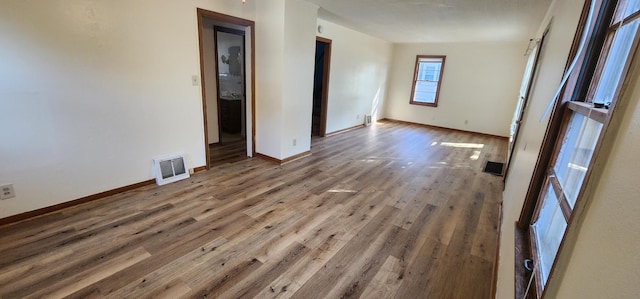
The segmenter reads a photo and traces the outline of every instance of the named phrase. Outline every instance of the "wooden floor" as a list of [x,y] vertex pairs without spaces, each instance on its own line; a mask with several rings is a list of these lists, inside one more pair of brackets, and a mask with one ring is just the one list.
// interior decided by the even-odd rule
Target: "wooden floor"
[[234,163],[243,160],[248,159],[247,152],[247,145],[246,140],[242,139],[236,139],[238,140],[227,141],[229,142],[211,144],[209,145],[210,153],[210,164],[212,167],[226,164],[230,163]]
[[387,122],[312,141],[312,156],[280,166],[257,158],[224,164],[183,181],[161,187],[149,186],[12,225],[0,227],[0,298],[102,298],[205,298],[489,298],[502,187],[501,178],[481,172],[486,160],[504,161],[507,140],[453,131]]

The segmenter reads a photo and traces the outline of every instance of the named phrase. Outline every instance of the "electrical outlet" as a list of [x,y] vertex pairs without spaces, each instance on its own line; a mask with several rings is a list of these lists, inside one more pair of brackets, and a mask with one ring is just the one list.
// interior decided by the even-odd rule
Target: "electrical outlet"
[[468,120],[465,120],[464,124],[465,123],[466,126],[468,124]]
[[356,117],[356,119],[360,120],[358,119],[360,119],[360,115],[358,114]]
[[199,76],[195,75],[192,75],[192,85],[194,86],[198,86],[200,85],[200,81]]
[[295,139],[293,139],[293,146],[296,146],[297,144],[297,140]]
[[2,200],[11,198],[15,197],[15,192],[12,184],[6,184],[8,185],[4,185],[0,186],[0,199]]
[[189,174],[192,175],[194,174],[194,169],[193,168],[189,168]]

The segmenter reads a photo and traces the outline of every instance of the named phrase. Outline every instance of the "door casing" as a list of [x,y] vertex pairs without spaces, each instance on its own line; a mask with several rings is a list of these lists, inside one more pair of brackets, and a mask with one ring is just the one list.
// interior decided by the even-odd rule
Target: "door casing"
[[[199,40],[200,70],[201,82],[205,82],[206,79],[204,59],[203,36],[203,19],[209,19],[220,22],[243,26],[249,28],[250,33],[251,59],[251,65],[245,67],[250,67],[251,73],[251,84],[248,88],[245,83],[245,90],[250,87],[251,93],[251,143],[251,152],[254,156],[256,152],[256,140],[255,136],[256,132],[255,101],[255,31],[255,22],[248,20],[207,10],[199,8],[197,8],[198,40]],[[211,167],[208,135],[207,112],[207,108],[206,97],[207,91],[204,84],[200,84],[202,93],[203,120],[204,130],[204,142],[206,161],[206,167],[207,171]]]

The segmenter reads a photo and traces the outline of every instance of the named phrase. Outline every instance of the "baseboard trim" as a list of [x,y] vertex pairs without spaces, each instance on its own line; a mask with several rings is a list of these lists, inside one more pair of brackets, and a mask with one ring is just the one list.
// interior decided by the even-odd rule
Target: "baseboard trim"
[[362,125],[358,125],[353,127],[351,127],[325,134],[325,137],[333,136],[338,134],[353,130],[361,128],[364,128],[365,126],[363,123]]
[[121,187],[106,191],[69,201],[27,212],[7,217],[0,219],[0,226],[14,223],[28,219],[37,217],[42,215],[89,202],[127,191],[150,185],[155,184],[155,179],[149,180]]
[[268,161],[271,162],[278,163],[276,164],[281,164],[282,161],[281,160],[261,153],[256,153],[255,156]]
[[425,127],[439,129],[443,129],[473,134],[478,135],[491,137],[503,139],[509,139],[509,137],[502,136],[484,133],[477,132],[458,129],[438,126],[406,121],[388,118],[384,118],[377,121],[378,122],[383,122],[387,121],[390,122],[401,123],[420,126]]
[[[33,218],[64,209],[93,201],[142,187],[155,184],[155,179],[148,180],[121,187],[91,195],[39,209],[25,212],[15,215],[3,218],[0,219],[0,226],[16,223],[28,219]],[[206,166],[202,166],[194,168],[194,174],[206,170]]]
[[307,151],[302,153],[301,153],[281,160],[264,154],[258,153],[256,153],[256,156],[265,160],[276,163],[281,165],[296,160],[312,155],[311,151]]
[[302,153],[283,159],[281,163],[282,164],[283,164],[297,160],[311,155],[312,154],[311,151],[307,151]]
[[497,243],[496,252],[494,258],[491,289],[492,298],[496,298],[497,292],[497,288],[499,271],[498,266],[499,268],[500,249],[501,237],[501,232],[503,219],[502,210],[502,202],[499,206],[498,221],[498,228],[497,232],[498,234],[496,242]]
[[194,168],[193,167],[194,173],[198,173],[202,171],[206,171],[207,169],[206,165],[204,166],[202,166]]

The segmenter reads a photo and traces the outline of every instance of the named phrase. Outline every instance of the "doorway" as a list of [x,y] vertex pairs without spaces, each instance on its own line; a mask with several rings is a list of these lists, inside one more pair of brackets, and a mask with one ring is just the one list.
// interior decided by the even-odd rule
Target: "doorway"
[[212,165],[224,164],[242,160],[247,158],[246,147],[246,133],[245,118],[246,114],[245,71],[245,31],[215,25],[214,30],[214,44],[216,61],[215,65],[216,69],[217,104],[218,136],[218,142],[210,144],[210,160]]
[[201,83],[203,102],[203,107],[206,160],[207,169],[214,165],[232,162],[250,157],[255,154],[255,103],[254,90],[255,74],[253,61],[255,61],[254,46],[254,22],[197,8],[200,49]]
[[331,40],[325,38],[317,37],[316,42],[315,64],[314,75],[313,102],[311,136],[325,137],[326,133],[326,118],[327,110],[328,88],[330,63],[331,47]]

